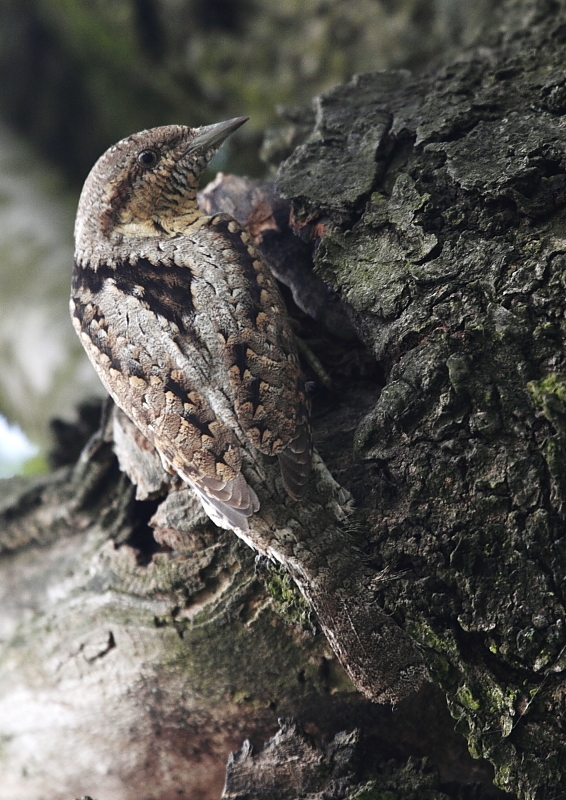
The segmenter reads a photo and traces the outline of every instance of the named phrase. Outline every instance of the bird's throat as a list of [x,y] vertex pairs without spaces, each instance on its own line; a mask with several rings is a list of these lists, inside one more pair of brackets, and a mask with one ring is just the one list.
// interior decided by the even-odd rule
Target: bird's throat
[[210,219],[202,212],[197,208],[188,210],[184,213],[172,215],[162,215],[140,219],[132,219],[120,221],[114,228],[113,233],[125,237],[155,237],[156,235],[174,237],[198,229]]

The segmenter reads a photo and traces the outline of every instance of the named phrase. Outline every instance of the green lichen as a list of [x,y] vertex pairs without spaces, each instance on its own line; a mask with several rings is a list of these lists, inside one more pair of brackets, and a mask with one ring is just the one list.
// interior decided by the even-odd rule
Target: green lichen
[[472,711],[478,711],[481,707],[481,700],[475,698],[469,686],[464,684],[456,691],[456,696],[459,702],[468,709]]
[[438,654],[442,654],[456,660],[459,654],[458,647],[454,638],[450,633],[444,630],[437,633],[427,621],[422,619],[417,622],[409,623],[409,631],[412,636],[424,645]]
[[266,588],[273,601],[274,610],[285,622],[297,626],[306,631],[314,633],[316,626],[312,612],[306,601],[302,596],[291,577],[285,571],[274,566],[270,566],[267,573],[263,577]]
[[538,381],[530,381],[527,385],[532,398],[535,405],[545,412],[545,405],[548,401],[548,398],[552,397],[559,401],[561,408],[566,410],[566,376],[559,373],[552,373],[547,375],[542,379]]

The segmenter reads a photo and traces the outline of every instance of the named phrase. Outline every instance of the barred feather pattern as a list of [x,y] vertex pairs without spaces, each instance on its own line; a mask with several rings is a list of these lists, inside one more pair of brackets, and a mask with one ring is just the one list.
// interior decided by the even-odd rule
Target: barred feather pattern
[[[246,530],[248,519],[260,506],[256,495],[242,474],[242,449],[278,457],[283,484],[291,498],[300,499],[306,491],[312,455],[312,436],[307,402],[293,335],[282,297],[270,272],[247,232],[227,214],[189,216],[184,228],[167,231],[167,220],[138,219],[145,200],[128,174],[105,182],[95,174],[90,183],[111,198],[101,212],[85,187],[78,214],[100,214],[100,226],[93,226],[91,220],[77,222],[79,232],[90,226],[90,237],[78,236],[71,294],[71,316],[79,337],[108,392],[162,456],[163,462],[196,490],[209,516],[223,527]],[[110,212],[117,236],[108,236]],[[145,205],[152,208],[150,190]],[[134,200],[137,217],[130,211]]]

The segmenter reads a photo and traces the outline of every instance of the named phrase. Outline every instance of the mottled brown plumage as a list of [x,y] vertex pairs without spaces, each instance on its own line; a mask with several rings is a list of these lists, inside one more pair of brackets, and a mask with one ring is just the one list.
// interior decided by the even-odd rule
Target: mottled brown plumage
[[81,193],[75,229],[76,248],[71,300],[72,320],[88,355],[112,397],[157,449],[166,465],[196,489],[207,512],[221,526],[246,531],[248,517],[259,509],[257,497],[241,473],[242,452],[278,456],[284,487],[295,500],[304,495],[310,469],[312,446],[308,412],[296,349],[285,307],[272,275],[247,233],[228,215],[206,216],[199,211],[195,198],[201,172],[227,136],[245,121],[246,117],[198,129],[170,125],[134,134],[109,149],[94,166]]

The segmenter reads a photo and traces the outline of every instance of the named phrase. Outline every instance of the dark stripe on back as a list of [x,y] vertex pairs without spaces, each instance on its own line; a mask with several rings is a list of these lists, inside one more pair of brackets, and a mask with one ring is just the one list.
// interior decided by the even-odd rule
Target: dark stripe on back
[[250,383],[249,392],[251,401],[253,405],[254,409],[256,409],[260,402],[260,395],[259,391],[260,383],[260,378],[256,376],[251,378]]
[[247,362],[246,351],[248,346],[246,342],[242,342],[233,344],[233,356],[235,364],[238,368],[242,377],[247,366]]
[[108,338],[100,339],[97,337],[95,338],[91,336],[91,340],[97,349],[108,357],[110,362],[109,367],[114,369],[121,373],[123,372],[123,366],[116,353],[111,347]]
[[[188,401],[189,388],[176,381],[169,375],[164,382],[164,392],[171,392],[184,403]],[[214,438],[207,421],[200,419],[198,415],[191,412],[184,408],[182,414],[183,418],[202,434],[209,436]],[[215,417],[209,409],[210,421]]]
[[164,387],[164,391],[167,392],[169,391],[184,402],[186,402],[188,398],[188,394],[189,390],[187,387],[176,381],[169,375],[165,378]]
[[128,376],[132,376],[147,380],[147,376],[139,361],[132,358],[125,358],[123,364],[123,369]]
[[[165,265],[154,266],[148,259],[143,258],[136,261],[126,261],[118,262],[115,268],[100,264],[97,269],[75,263],[72,286],[73,298],[79,297],[82,291],[88,290],[95,294],[101,291],[104,281],[108,279],[114,280],[118,289],[127,295],[135,296],[145,307],[173,322],[179,327],[183,328],[183,318],[194,313],[190,288],[193,275],[189,268]],[[143,294],[139,289],[135,287],[143,287]]]

